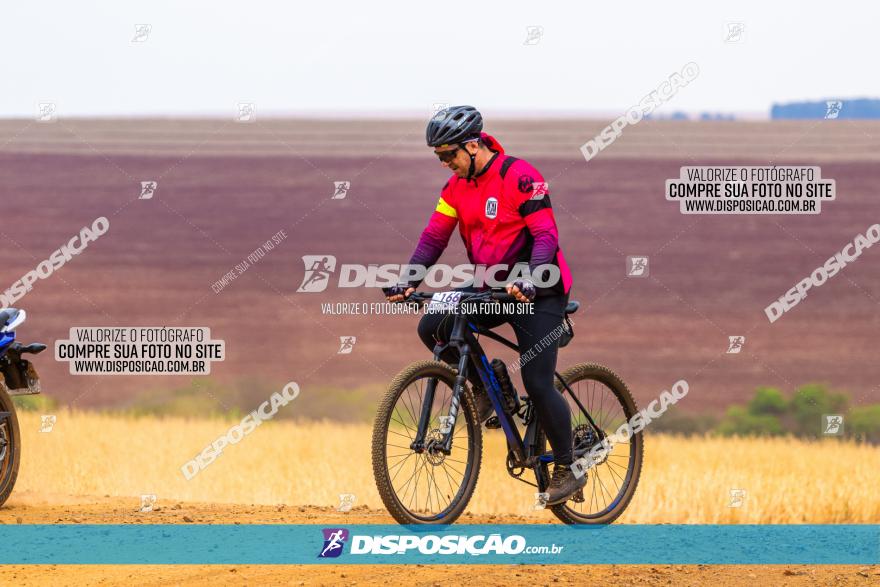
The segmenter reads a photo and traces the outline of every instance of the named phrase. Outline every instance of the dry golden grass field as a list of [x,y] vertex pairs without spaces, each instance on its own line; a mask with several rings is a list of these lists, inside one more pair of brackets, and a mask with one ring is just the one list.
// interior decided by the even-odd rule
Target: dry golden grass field
[[[160,505],[179,501],[268,505],[322,506],[333,512],[343,492],[356,495],[356,505],[384,511],[373,481],[370,456],[371,426],[320,422],[266,422],[235,445],[226,448],[218,459],[188,482],[181,473],[181,466],[230,427],[232,421],[216,419],[199,420],[138,418],[78,411],[59,411],[53,431],[40,433],[40,416],[33,412],[19,413],[23,447],[20,477],[11,501],[30,495],[135,497],[155,493]],[[745,439],[689,438],[653,435],[648,430],[642,476],[634,499],[620,523],[876,523],[880,516],[876,487],[880,486],[880,448],[832,440],[811,443],[790,439]],[[483,468],[468,511],[475,514],[495,514],[500,522],[507,515],[554,523],[551,513],[532,510],[535,489],[510,478],[504,467],[504,440],[501,431],[485,430]],[[742,507],[729,507],[731,489],[746,490]]]

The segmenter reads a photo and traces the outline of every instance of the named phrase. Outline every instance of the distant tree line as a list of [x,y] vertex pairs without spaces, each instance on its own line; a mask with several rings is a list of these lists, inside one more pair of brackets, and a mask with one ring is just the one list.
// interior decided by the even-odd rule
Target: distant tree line
[[771,109],[771,119],[777,120],[792,119],[821,119],[825,118],[848,119],[880,119],[880,99],[827,99],[829,100],[796,102],[783,104],[774,104]]
[[[706,414],[686,414],[674,409],[651,423],[650,430],[684,434],[714,434],[722,436],[777,436],[790,435],[802,438],[819,438],[827,436],[839,436],[861,440],[872,443],[880,443],[880,404],[861,406],[850,406],[850,398],[844,393],[830,391],[824,385],[810,384],[801,387],[788,397],[776,387],[759,387],[749,403],[729,407],[721,418]],[[829,416],[841,415],[840,434],[828,434]]]

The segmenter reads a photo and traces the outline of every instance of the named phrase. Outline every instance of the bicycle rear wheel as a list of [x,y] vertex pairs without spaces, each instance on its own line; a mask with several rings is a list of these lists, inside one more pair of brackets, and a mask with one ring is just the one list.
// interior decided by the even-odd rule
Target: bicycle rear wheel
[[[408,366],[395,377],[379,407],[374,424],[372,444],[372,464],[378,491],[389,512],[399,524],[451,524],[462,514],[475,489],[480,470],[482,447],[481,430],[471,392],[465,387],[452,433],[452,450],[448,455],[437,449],[443,435],[440,417],[448,415],[456,376],[451,367],[438,361],[421,361]],[[428,383],[433,379],[437,382],[430,409],[424,449],[418,452],[411,447],[415,437]]]
[[[607,458],[587,471],[587,485],[566,502],[550,508],[554,515],[566,524],[610,524],[622,514],[631,501],[639,481],[644,449],[643,432],[638,432],[626,442],[616,442]],[[638,411],[636,404],[625,384],[612,370],[600,365],[583,363],[570,368],[561,375],[579,401],[589,413],[598,428],[607,436],[613,435],[620,425],[630,420]],[[586,416],[568,392],[564,392],[572,413],[574,448],[591,448],[600,442]],[[536,436],[536,444],[544,453],[548,450],[545,433],[539,425]],[[542,470],[543,492],[549,477],[549,463],[541,463]],[[565,389],[557,379],[556,387],[561,392]]]

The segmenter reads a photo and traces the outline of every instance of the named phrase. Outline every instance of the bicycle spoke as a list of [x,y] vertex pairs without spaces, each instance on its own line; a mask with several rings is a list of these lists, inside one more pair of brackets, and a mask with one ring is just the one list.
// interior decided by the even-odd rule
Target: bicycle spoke
[[464,475],[465,474],[460,471],[459,471],[454,467],[451,465],[447,465],[448,467],[463,477]]
[[418,505],[418,484],[419,478],[424,467],[427,461],[423,458],[415,468],[413,478],[414,482],[412,486],[413,492],[409,503],[413,503],[412,502],[414,498],[416,501],[416,508]]
[[601,479],[600,475],[595,475],[602,490],[603,505],[607,508],[607,503],[604,497],[604,493],[608,493],[613,502],[614,496],[610,492],[605,486]]
[[[621,482],[621,484],[625,483],[625,479],[618,473],[612,468],[609,465],[608,470],[613,478],[615,475]],[[617,485],[616,486],[616,487],[619,491],[620,487],[621,486]]]
[[389,433],[395,434],[403,437],[410,440],[414,440],[412,436],[402,434],[402,433],[396,431],[389,428]]
[[386,455],[386,459],[399,458],[408,456],[412,454],[415,454],[411,451],[408,453],[404,453],[393,455]]
[[[417,427],[418,423],[418,418],[412,405],[412,398],[408,393],[406,397],[410,400],[408,404],[405,398],[402,402],[408,413]],[[403,398],[403,396],[400,397]]]
[[591,476],[592,480],[592,495],[590,503],[591,509],[592,512],[592,504],[595,502],[598,506],[598,501],[596,498],[596,481],[595,476]]
[[454,485],[453,484],[453,480],[448,471],[448,467],[444,466],[443,467],[443,471],[446,476],[450,489],[453,494],[457,493],[457,492]]
[[[395,420],[393,416],[392,417],[392,422],[396,421],[397,422],[401,424],[408,433],[407,437],[412,441],[413,439],[414,441],[414,437],[411,433],[410,435],[409,433],[411,429],[405,424],[400,420]],[[397,433],[402,436],[404,435],[399,433]],[[391,431],[390,429],[389,427],[389,431]]]
[[[393,483],[400,471],[404,470],[404,467],[402,466],[406,461],[409,457],[406,457],[408,458],[396,464],[390,469],[389,468],[389,472],[395,467],[400,467],[398,470],[391,479],[391,483],[393,486]],[[411,455],[415,454],[416,453],[411,453]]]

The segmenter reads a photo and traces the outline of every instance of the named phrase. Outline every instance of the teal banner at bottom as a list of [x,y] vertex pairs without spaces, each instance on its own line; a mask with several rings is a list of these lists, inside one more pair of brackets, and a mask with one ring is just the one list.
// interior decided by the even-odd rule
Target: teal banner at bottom
[[614,525],[610,526],[500,525],[409,526],[387,525],[0,525],[0,564],[560,564],[880,564],[880,525]]

